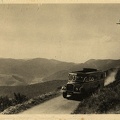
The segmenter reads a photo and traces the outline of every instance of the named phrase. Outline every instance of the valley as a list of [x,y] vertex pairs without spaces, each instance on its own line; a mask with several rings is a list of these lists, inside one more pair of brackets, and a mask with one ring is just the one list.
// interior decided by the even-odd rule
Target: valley
[[108,59],[104,60],[97,60],[93,59],[89,60],[84,63],[74,63],[64,62],[56,60],[50,59],[41,58],[27,59],[29,60],[23,59],[9,59],[1,58],[0,61],[0,86],[15,86],[26,85],[35,84],[47,81],[58,80],[67,80],[68,78],[68,73],[72,71],[76,71],[80,70],[84,68],[92,68],[99,69],[104,71],[109,69],[111,68],[120,67],[120,60],[112,60]]
[[[68,79],[68,73],[72,71],[76,71],[81,70],[84,68],[93,68],[98,69],[104,71],[110,70],[112,68],[119,68],[120,66],[120,60],[112,60],[108,59],[104,60],[97,60],[93,59],[89,60],[84,63],[69,63],[50,59],[38,58],[34,59],[24,60],[16,59],[0,59],[0,93],[1,97],[6,97],[6,96],[10,99],[14,99],[14,93],[26,96],[29,100],[36,97],[41,95],[44,94],[55,91],[60,90],[62,86],[66,84]],[[77,107],[84,103],[80,100],[70,100],[64,99],[60,96],[52,99],[42,104],[38,105],[23,113],[24,114],[30,113],[32,114],[37,113],[44,114],[45,112],[49,113],[62,114],[64,113],[69,114],[73,112],[76,108]],[[111,79],[113,80],[114,78],[115,72],[106,84],[111,83]],[[49,108],[48,110],[45,106],[46,106],[50,107]],[[38,109],[43,109],[44,107],[44,111],[40,110]],[[119,75],[117,77],[119,80]],[[55,103],[55,105],[51,104]],[[71,104],[71,106],[68,105]],[[50,106],[47,105],[49,104]]]

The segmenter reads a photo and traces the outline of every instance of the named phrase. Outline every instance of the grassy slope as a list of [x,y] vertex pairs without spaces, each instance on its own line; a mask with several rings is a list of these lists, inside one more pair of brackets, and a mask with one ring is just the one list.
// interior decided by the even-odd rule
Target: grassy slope
[[26,83],[23,77],[16,75],[0,74],[0,86],[13,86],[22,85],[26,85]]
[[67,82],[63,80],[53,80],[55,81],[50,81],[42,83],[30,85],[22,86],[0,86],[0,96],[5,96],[7,95],[9,97],[13,97],[13,93],[15,92],[16,93],[20,92],[22,94],[26,95],[27,97],[32,98],[39,95],[53,91],[59,87],[65,84]]
[[68,73],[71,72],[67,70],[64,70],[57,72],[49,76],[44,78],[43,81],[44,81],[57,80],[55,79],[60,80],[67,80],[68,78]]
[[34,106],[42,103],[47,100],[52,99],[54,97],[55,97],[59,95],[59,91],[55,91],[51,92],[44,94],[38,96],[28,100],[29,101],[26,101],[20,104],[14,105],[16,106],[11,106],[6,109],[1,113],[4,114],[16,114],[24,111]]
[[[74,66],[74,63],[71,63],[54,60],[41,58],[30,59],[28,60],[22,59],[24,60],[18,59],[4,59],[0,58],[0,86],[5,86],[9,85],[9,86],[13,85],[13,81],[14,83],[14,85],[21,85],[21,82],[20,80],[22,80],[22,83],[26,83],[28,84],[38,82],[38,83],[42,81],[42,77],[43,78],[47,77],[57,72],[68,69],[73,66]],[[10,77],[14,75],[18,76],[17,77],[13,77],[14,81],[8,80],[13,78]],[[56,80],[55,78],[54,80]],[[61,80],[63,80],[62,78]],[[18,84],[19,82],[20,84]],[[4,79],[6,80],[3,80]]]
[[[62,80],[67,79],[68,73],[69,72],[73,71],[80,70],[85,67],[89,67],[94,68],[105,70],[115,67],[119,67],[120,65],[120,60],[108,60],[110,59],[104,60],[89,60],[84,63],[78,64],[64,62],[55,60],[41,58],[37,58],[33,59],[26,60],[16,59],[0,59],[0,74],[3,74],[1,79],[0,77],[0,86],[7,85],[11,86],[12,85],[20,85],[25,83],[26,84],[35,83],[44,81],[55,80],[57,79]],[[13,78],[13,75],[15,75],[17,76]],[[12,79],[11,77],[12,75]],[[1,77],[1,75],[0,76]]]
[[90,97],[86,99],[82,100],[78,107],[75,111],[74,113],[79,114],[91,114],[98,113],[96,114],[111,113],[120,113],[119,108],[120,110],[120,82],[116,81],[116,82],[110,84],[102,89],[102,90],[95,93]]

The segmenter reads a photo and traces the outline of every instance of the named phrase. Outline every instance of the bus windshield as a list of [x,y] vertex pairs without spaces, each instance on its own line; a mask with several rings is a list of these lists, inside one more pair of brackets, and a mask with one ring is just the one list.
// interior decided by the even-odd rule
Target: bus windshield
[[69,80],[78,81],[79,81],[83,82],[85,77],[81,75],[80,76],[76,75],[73,75],[69,74]]

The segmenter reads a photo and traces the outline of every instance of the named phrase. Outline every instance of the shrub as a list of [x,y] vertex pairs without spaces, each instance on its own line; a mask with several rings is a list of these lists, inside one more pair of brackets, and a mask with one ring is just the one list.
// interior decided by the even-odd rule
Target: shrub
[[1,95],[0,100],[0,111],[2,111],[11,105],[12,105],[12,101],[7,97],[9,96],[2,97]]
[[5,97],[1,96],[0,99],[0,112],[4,111],[5,109],[11,106],[13,106],[17,104],[21,103],[28,100],[28,98],[24,95],[19,94],[21,93],[14,93],[14,98],[12,99],[13,98],[8,98],[8,96],[3,96]]
[[112,83],[109,85],[105,87],[101,90],[95,93],[91,96],[89,98],[85,99],[82,101],[81,102],[75,112],[76,113],[85,113],[83,114],[88,113],[90,114],[93,113],[91,114],[96,113],[108,113],[111,109],[113,112],[116,108],[117,106],[117,109],[120,108],[120,83],[115,81],[116,82]]
[[14,99],[16,104],[18,104],[28,100],[28,98],[26,96],[19,93],[14,93]]

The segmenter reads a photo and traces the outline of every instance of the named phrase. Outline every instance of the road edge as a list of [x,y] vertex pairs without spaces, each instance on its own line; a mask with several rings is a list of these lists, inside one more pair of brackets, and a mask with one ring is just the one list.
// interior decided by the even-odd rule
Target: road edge
[[3,112],[0,113],[3,114],[17,114],[22,112],[33,107],[46,101],[51,99],[60,95],[60,91],[54,91],[52,92],[51,92],[37,96],[37,97],[32,98],[25,102],[21,104],[18,104],[14,106],[11,106],[3,111]]

